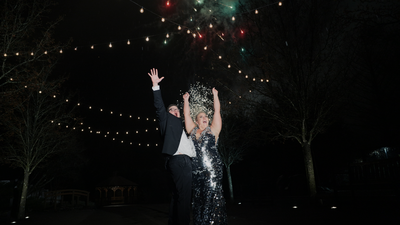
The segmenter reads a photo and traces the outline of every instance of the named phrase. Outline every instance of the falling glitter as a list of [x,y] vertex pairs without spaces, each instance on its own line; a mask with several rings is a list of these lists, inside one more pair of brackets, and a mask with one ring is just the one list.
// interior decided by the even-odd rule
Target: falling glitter
[[203,85],[198,82],[194,84],[191,84],[188,92],[190,96],[189,99],[190,113],[190,115],[194,122],[197,114],[201,112],[205,112],[208,116],[210,120],[210,122],[212,121],[213,109],[213,100],[212,89]]

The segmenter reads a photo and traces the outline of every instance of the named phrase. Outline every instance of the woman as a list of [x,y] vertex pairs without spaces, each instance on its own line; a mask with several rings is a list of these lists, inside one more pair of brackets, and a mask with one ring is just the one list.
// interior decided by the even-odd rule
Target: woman
[[189,102],[189,94],[187,93],[183,96],[184,100],[184,110],[185,126],[186,130],[190,135],[195,147],[196,156],[192,161],[192,167],[193,171],[192,175],[194,195],[193,200],[193,220],[195,225],[217,225],[227,224],[227,218],[225,204],[222,187],[223,165],[219,154],[217,150],[217,142],[222,125],[222,121],[220,113],[220,104],[217,91],[214,87],[212,90],[214,103],[214,116],[210,127],[209,124],[209,119],[205,112],[199,112],[195,118],[196,124],[191,118]]

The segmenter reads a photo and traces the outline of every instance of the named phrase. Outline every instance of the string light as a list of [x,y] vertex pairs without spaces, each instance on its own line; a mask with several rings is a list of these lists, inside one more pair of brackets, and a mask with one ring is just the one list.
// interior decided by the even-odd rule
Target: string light
[[146,41],[149,41],[149,37],[146,37]]
[[110,41],[109,48],[112,48],[112,43]]
[[[132,1],[131,1],[140,7],[140,13],[144,13],[144,7],[139,5],[136,3]],[[162,22],[166,22],[166,19],[163,17],[152,12],[152,13],[161,18]],[[217,34],[223,41],[225,40],[221,37],[225,35],[222,32],[222,36],[217,33]],[[232,6],[228,6],[220,3],[217,3],[223,5],[232,9],[234,8]],[[255,14],[258,14],[260,10],[256,9],[254,11]],[[4,58],[10,56],[6,53],[3,53]],[[282,6],[283,4],[283,2],[281,1],[277,3],[279,4],[277,5]],[[21,55],[20,51],[14,54],[17,56]],[[235,16],[232,16],[232,21],[234,21],[236,20]],[[183,29],[182,28],[179,24],[178,29],[179,30]],[[212,23],[210,23],[209,26],[211,28],[213,27]],[[77,51],[79,47],[75,47],[74,50]],[[127,44],[130,45],[130,40],[129,41],[128,39]],[[34,54],[34,52],[29,53],[33,56]],[[94,49],[94,45],[93,46],[92,44],[91,49]],[[63,49],[58,52],[63,53]],[[45,51],[44,54],[47,54],[48,52],[49,51]],[[198,10],[196,8],[192,8],[196,11]],[[202,37],[199,33],[197,36]],[[266,7],[264,6],[258,7],[261,8]],[[200,30],[200,27],[197,27],[198,30]],[[170,4],[169,0],[168,3]],[[209,10],[210,12],[212,11],[210,10]],[[241,31],[242,33],[244,32],[242,31]],[[275,2],[274,4],[276,4]],[[265,5],[267,6],[269,5]],[[165,41],[164,42],[165,44]]]
[[128,38],[127,45],[130,45],[130,40]]
[[169,33],[167,33],[166,36],[166,38],[169,38]]

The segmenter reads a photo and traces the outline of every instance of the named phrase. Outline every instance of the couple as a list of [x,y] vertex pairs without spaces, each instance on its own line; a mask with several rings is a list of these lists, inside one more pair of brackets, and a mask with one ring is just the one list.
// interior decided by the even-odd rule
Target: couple
[[165,77],[159,78],[157,69],[153,69],[148,74],[151,78],[153,85],[154,103],[159,121],[161,133],[164,137],[164,142],[162,153],[167,156],[166,167],[171,175],[174,184],[171,204],[169,216],[169,225],[189,225],[190,221],[190,213],[192,193],[193,188],[193,221],[195,225],[217,225],[227,224],[227,219],[222,188],[223,165],[216,147],[218,138],[222,125],[222,121],[220,113],[220,104],[217,91],[214,87],[212,91],[214,99],[214,114],[211,126],[209,126],[209,120],[205,112],[201,112],[197,114],[194,122],[190,116],[189,99],[189,94],[187,93],[183,96],[184,102],[184,108],[185,128],[189,135],[189,139],[185,132],[177,105],[169,105],[166,110],[162,98],[159,84]]

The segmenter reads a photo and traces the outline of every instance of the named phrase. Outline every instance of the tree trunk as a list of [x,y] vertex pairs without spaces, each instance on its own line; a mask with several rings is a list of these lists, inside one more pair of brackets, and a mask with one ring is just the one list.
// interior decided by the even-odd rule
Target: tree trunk
[[305,143],[303,143],[303,153],[306,171],[307,181],[309,189],[309,193],[311,198],[315,198],[316,196],[316,186],[314,169],[313,160],[311,152],[311,148],[309,143],[307,142]]
[[29,175],[30,175],[28,171],[26,169],[24,172],[24,178],[22,188],[22,192],[20,202],[18,215],[18,219],[23,219],[25,216],[25,212],[26,200],[28,191]]
[[230,200],[232,204],[234,202],[234,198],[233,187],[231,174],[230,167],[231,166],[227,166],[226,168],[227,172],[228,180],[230,195]]

